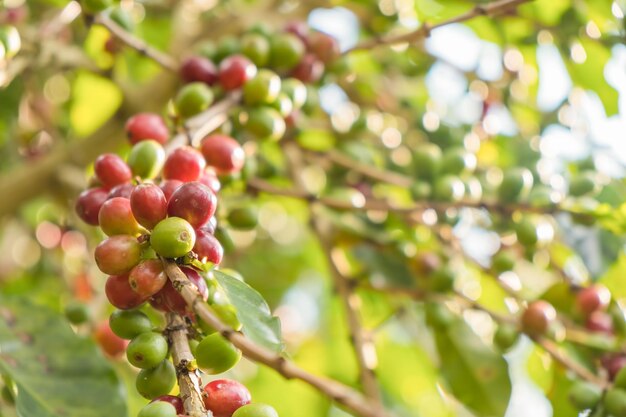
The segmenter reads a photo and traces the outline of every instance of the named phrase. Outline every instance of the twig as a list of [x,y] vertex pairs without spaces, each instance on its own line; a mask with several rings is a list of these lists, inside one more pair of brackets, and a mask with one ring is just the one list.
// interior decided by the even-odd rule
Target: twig
[[95,22],[105,27],[118,39],[126,45],[143,55],[151,59],[167,70],[174,72],[178,72],[178,63],[170,56],[150,46],[145,42],[125,30],[105,14],[98,14],[95,18]]
[[[337,292],[344,305],[350,337],[359,368],[360,378],[364,393],[375,403],[380,416],[386,415],[383,404],[379,385],[374,370],[377,361],[375,347],[364,331],[359,316],[359,306],[360,300],[353,290],[352,284],[348,278],[343,275],[332,256],[332,244],[327,237],[319,220],[320,218],[315,211],[313,206],[309,206],[311,226],[321,245],[328,262]],[[304,189],[304,185],[296,167],[303,167],[303,162],[299,150],[294,146],[285,146],[285,152],[292,179],[300,189]]]
[[298,379],[308,384],[350,410],[363,417],[381,417],[372,401],[365,397],[354,389],[334,380],[312,374],[304,370],[285,358],[253,342],[241,333],[236,331],[222,322],[198,294],[197,289],[180,269],[177,264],[168,260],[165,264],[165,271],[175,288],[181,295],[191,309],[197,314],[199,318],[217,331],[239,349],[250,360],[263,364],[273,369],[288,379]]
[[208,417],[202,397],[201,378],[195,362],[195,358],[191,352],[188,341],[186,321],[179,315],[174,313],[168,313],[167,318],[168,325],[167,330],[170,341],[172,355],[177,373],[179,387],[185,410],[189,417]]
[[505,13],[514,9],[521,4],[526,3],[533,0],[500,0],[484,5],[477,5],[469,11],[457,16],[433,25],[425,23],[417,29],[411,32],[405,34],[394,36],[382,37],[364,41],[349,49],[344,53],[349,53],[353,51],[371,49],[385,45],[395,45],[408,42],[413,43],[425,38],[429,37],[432,31],[445,26],[470,20],[476,17],[483,16],[493,16]]

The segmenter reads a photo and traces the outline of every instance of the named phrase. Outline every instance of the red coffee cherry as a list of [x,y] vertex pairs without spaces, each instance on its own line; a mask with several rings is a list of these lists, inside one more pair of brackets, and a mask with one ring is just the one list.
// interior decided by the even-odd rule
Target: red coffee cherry
[[592,332],[605,333],[612,336],[614,330],[612,317],[608,314],[602,311],[595,311],[589,315],[585,323],[585,328]]
[[223,257],[223,249],[219,241],[210,233],[204,229],[198,229],[196,232],[196,241],[193,250],[201,261],[206,262],[210,262],[215,264],[219,264]]
[[167,200],[161,188],[155,184],[145,183],[137,186],[132,192],[130,200],[130,205],[134,216],[140,224],[148,229],[152,229],[157,224],[167,216]]
[[611,381],[614,380],[617,375],[626,365],[626,357],[622,354],[611,354],[613,355],[602,357],[601,362],[602,366],[606,369],[609,375],[609,378]]
[[308,42],[309,50],[321,61],[326,64],[333,62],[341,55],[339,44],[335,38],[328,34],[321,32],[313,32],[309,37]]
[[236,140],[228,136],[220,134],[215,134],[205,137],[201,143],[201,151],[208,165],[214,167],[218,174],[230,174],[241,170],[245,161],[245,154],[243,149]]
[[97,327],[94,333],[94,337],[97,343],[108,356],[115,358],[120,357],[125,351],[129,341],[121,338],[114,334],[109,325],[108,320],[100,323]]
[[206,163],[201,153],[192,147],[186,146],[177,149],[169,155],[163,168],[163,179],[176,179],[185,182],[195,181],[199,178],[205,167]]
[[521,320],[522,330],[532,336],[539,336],[547,333],[552,324],[555,322],[557,315],[556,311],[551,304],[543,300],[539,300],[530,304],[527,309],[523,312]]
[[169,395],[165,395],[156,398],[151,401],[154,402],[160,401],[169,403],[174,406],[175,409],[177,414],[183,414],[184,416],[185,412],[183,402],[181,398],[177,396]]
[[241,407],[251,402],[251,395],[247,388],[237,381],[225,379],[220,379],[208,383],[204,388],[204,400],[206,408],[212,412],[215,417],[231,417],[234,412]]
[[167,202],[169,202],[171,196],[175,190],[183,184],[183,182],[179,180],[176,180],[172,179],[170,180],[165,180],[160,183],[160,187],[163,192]]
[[103,154],[97,158],[94,164],[94,169],[97,179],[102,183],[105,188],[111,188],[115,186],[129,182],[132,178],[132,173],[130,168],[117,154]]
[[600,284],[594,284],[594,285],[584,288],[577,294],[576,303],[578,308],[585,316],[589,316],[594,312],[600,310],[604,310],[609,306],[611,299],[611,293],[606,287]]
[[221,188],[221,184],[217,175],[213,167],[207,167],[201,175],[197,181],[205,185],[209,188],[215,193],[219,192]]
[[284,28],[285,32],[291,33],[295,35],[299,38],[307,45],[309,38],[309,26],[303,21],[298,20],[296,21],[292,21],[287,23]]
[[117,308],[121,310],[127,310],[135,308],[139,306],[145,302],[147,298],[143,297],[132,290],[129,281],[129,274],[123,274],[121,275],[113,275],[108,278],[105,287],[105,293],[110,303]]
[[108,196],[108,200],[116,197],[121,197],[129,199],[131,194],[135,187],[132,183],[128,182],[128,183],[121,184],[114,187],[110,190]]
[[241,55],[233,55],[221,61],[219,68],[219,81],[224,90],[228,91],[237,89],[241,87],[256,74],[257,68],[249,59]]
[[75,210],[77,214],[85,223],[96,226],[99,224],[98,216],[100,209],[108,197],[108,191],[103,188],[92,188],[82,192],[77,199],[75,206]]
[[133,291],[143,298],[151,297],[163,288],[168,279],[166,275],[161,261],[157,259],[152,259],[143,261],[132,269],[128,278],[129,284]]
[[[162,311],[171,312],[175,312],[183,315],[188,313],[187,303],[173,286],[171,281],[167,280],[162,290],[155,294],[150,301],[150,304],[154,307]],[[196,287],[203,300],[207,301],[209,292],[205,281],[202,277],[196,270],[189,267],[180,267],[187,277]]]
[[107,238],[96,247],[94,257],[99,268],[104,274],[115,275],[124,274],[130,271],[133,267],[139,263],[141,256],[141,246],[137,239],[132,236],[126,235],[118,235]]
[[317,82],[321,78],[324,73],[324,65],[315,55],[311,54],[305,54],[295,68],[291,71],[291,76],[305,83],[313,83]]
[[214,193],[206,186],[199,182],[195,181],[181,185],[172,195],[168,204],[168,215],[185,219],[196,229],[206,224],[216,211],[217,199]]
[[218,72],[214,63],[210,60],[206,58],[198,56],[193,56],[186,59],[181,66],[180,71],[181,77],[186,83],[197,82],[202,82],[211,85],[215,84],[218,79]]
[[121,197],[115,197],[104,202],[99,213],[99,224],[104,233],[109,236],[118,235],[135,235],[139,233],[140,227],[135,218],[131,209],[131,204],[128,199]]
[[126,126],[126,132],[131,143],[134,144],[140,141],[152,139],[164,145],[169,139],[169,130],[162,117],[153,113],[140,113],[128,119]]

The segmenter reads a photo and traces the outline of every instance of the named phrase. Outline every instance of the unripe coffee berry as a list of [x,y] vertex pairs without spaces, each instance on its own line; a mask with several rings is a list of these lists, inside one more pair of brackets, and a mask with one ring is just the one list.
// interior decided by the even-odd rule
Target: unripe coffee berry
[[194,82],[183,86],[176,96],[174,103],[178,115],[183,118],[189,118],[205,110],[213,103],[214,97],[213,93],[209,87],[205,84],[200,82]]
[[172,405],[175,409],[178,414],[184,414],[185,412],[183,402],[181,398],[177,396],[169,395],[163,395],[165,396],[160,396],[154,399],[152,402],[157,402],[159,401],[168,403]]
[[217,374],[225,372],[230,369],[238,363],[242,355],[241,351],[234,346],[219,333],[214,333],[204,338],[197,347],[195,356],[197,361],[198,367],[208,374]]
[[138,413],[137,417],[177,417],[177,413],[175,408],[173,405],[166,402],[154,402],[148,404],[143,408]]
[[192,250],[196,239],[195,232],[192,226],[184,219],[176,217],[170,217],[165,219],[156,225],[150,237],[150,243],[153,249],[161,256],[168,258],[177,258],[183,256]]
[[136,386],[137,390],[144,398],[151,399],[168,394],[172,389],[176,382],[176,371],[174,365],[168,360],[164,360],[155,367],[150,369],[142,369],[137,376],[136,381]]
[[132,339],[140,334],[152,331],[152,323],[146,314],[138,310],[116,310],[111,315],[109,319],[109,324],[112,331],[118,336],[124,339]]
[[131,340],[126,351],[128,361],[134,366],[144,369],[154,368],[166,358],[168,351],[168,344],[166,339],[161,334],[153,332],[148,332],[140,334]]
[[134,145],[129,154],[127,162],[132,171],[133,175],[138,176],[144,179],[151,179],[156,177],[160,172],[163,166],[165,159],[165,152],[162,146],[157,142],[153,140],[144,140]]
[[258,403],[253,403],[251,404],[247,404],[236,410],[232,417],[279,417],[277,411],[272,407],[270,405]]

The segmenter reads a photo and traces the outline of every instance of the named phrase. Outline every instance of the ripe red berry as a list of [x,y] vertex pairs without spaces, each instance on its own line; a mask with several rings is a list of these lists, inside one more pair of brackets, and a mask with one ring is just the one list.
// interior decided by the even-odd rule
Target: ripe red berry
[[199,182],[195,181],[181,185],[172,195],[168,204],[168,215],[185,219],[196,229],[206,224],[216,211],[217,199],[214,193],[206,186]]
[[221,184],[216,172],[213,167],[207,167],[203,172],[197,181],[205,185],[211,189],[215,193],[219,192],[221,188]]
[[99,212],[101,207],[107,199],[108,193],[106,189],[102,188],[92,188],[82,192],[77,199],[75,206],[75,210],[78,216],[86,223],[95,226],[99,224],[98,218]]
[[99,268],[104,274],[115,275],[124,274],[130,271],[133,267],[139,263],[141,256],[141,246],[137,239],[132,236],[126,235],[118,235],[107,238],[96,247],[94,257]]
[[208,383],[204,388],[204,400],[206,408],[212,412],[215,417],[231,417],[234,412],[241,407],[251,402],[251,397],[250,393],[246,387],[237,381],[225,379],[220,379]]
[[129,199],[131,194],[135,187],[132,183],[128,182],[128,183],[121,184],[114,187],[110,190],[108,196],[108,200],[116,197],[121,197]]
[[121,197],[116,197],[106,201],[102,206],[99,213],[99,224],[105,234],[109,236],[118,235],[135,235],[139,233],[140,227],[135,218],[131,209],[131,204],[128,199]]
[[585,323],[585,328],[590,331],[593,332],[605,333],[610,335],[613,334],[613,322],[612,317],[608,314],[602,311],[595,311],[589,315]]
[[611,299],[611,293],[606,287],[600,284],[596,284],[583,289],[577,294],[576,303],[579,309],[585,316],[590,316],[594,311],[603,310],[607,308]]
[[323,32],[313,32],[309,37],[308,42],[309,50],[321,61],[326,64],[330,63],[340,57],[341,53],[337,39]]
[[147,298],[135,293],[130,286],[128,274],[123,274],[121,275],[113,275],[108,278],[105,287],[105,293],[110,303],[117,308],[123,310],[127,310],[135,308],[145,302]]
[[521,319],[521,323],[523,331],[532,336],[539,336],[545,334],[549,329],[556,319],[557,315],[556,311],[551,304],[543,300],[539,300],[530,304],[523,314]]
[[128,278],[129,284],[133,291],[142,297],[147,298],[152,296],[162,289],[168,279],[160,260],[156,259],[152,259],[143,261],[132,269]]
[[132,179],[132,173],[130,168],[117,154],[103,154],[97,158],[94,164],[94,169],[97,179],[102,183],[104,187],[109,188],[128,182]]
[[257,68],[249,59],[241,55],[234,55],[225,59],[220,63],[219,70],[219,80],[222,87],[228,91],[237,89],[241,87],[256,74]]
[[[171,281],[167,280],[162,290],[153,296],[150,302],[152,306],[162,311],[175,312],[181,314],[186,314],[188,310],[187,304],[183,298],[173,286]],[[203,300],[208,300],[208,288],[204,279],[196,270],[189,267],[180,267],[190,281],[194,284]]]
[[186,83],[197,82],[202,82],[211,85],[215,84],[218,79],[218,73],[215,64],[210,60],[206,58],[198,56],[193,56],[186,59],[181,66],[180,71],[181,77]]
[[102,321],[97,327],[94,333],[94,337],[97,343],[106,354],[111,357],[120,357],[124,353],[129,341],[123,339],[114,334],[109,325],[108,321]]
[[163,192],[167,202],[168,201],[169,201],[171,197],[175,190],[183,184],[183,182],[179,180],[172,179],[170,180],[165,180],[160,183],[160,187]]
[[324,65],[315,55],[311,54],[305,54],[295,68],[291,71],[291,76],[305,83],[314,83],[318,81],[322,76],[324,72]]
[[131,143],[134,144],[140,141],[151,139],[156,141],[161,144],[165,144],[169,137],[169,130],[162,117],[153,113],[140,113],[128,119],[126,126],[126,132]]
[[130,204],[133,214],[139,223],[146,228],[151,229],[167,216],[167,200],[161,188],[155,184],[145,183],[137,186],[133,191],[130,198]]
[[189,146],[178,148],[168,156],[168,157],[163,168],[163,179],[176,179],[185,182],[197,181],[206,166],[206,163],[201,153],[195,149]]
[[213,134],[204,138],[201,144],[201,151],[208,165],[214,167],[218,174],[228,174],[240,171],[244,165],[245,159],[245,154],[243,149],[236,140],[228,136],[220,134]]
[[606,369],[609,374],[609,379],[613,381],[617,375],[626,365],[626,356],[619,354],[613,354],[615,355],[606,356],[601,359],[602,366]]
[[165,395],[158,397],[151,401],[154,402],[161,401],[169,403],[174,406],[175,409],[177,414],[185,414],[185,412],[183,402],[181,398],[177,396],[169,395]]
[[219,264],[223,257],[223,249],[219,241],[210,233],[204,229],[198,229],[196,232],[196,241],[193,250],[201,261],[205,262],[207,261],[215,264]]
[[292,21],[287,23],[284,28],[285,32],[291,33],[295,35],[299,38],[305,43],[307,43],[309,39],[309,28],[307,24],[302,21],[298,20],[296,21]]

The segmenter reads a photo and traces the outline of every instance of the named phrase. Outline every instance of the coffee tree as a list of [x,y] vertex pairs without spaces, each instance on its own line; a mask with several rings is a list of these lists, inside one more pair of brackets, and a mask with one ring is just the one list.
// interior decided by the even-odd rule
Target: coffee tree
[[622,2],[552,0],[323,2],[272,1],[4,0],[0,16],[0,211],[3,217],[0,262],[0,371],[3,383],[0,415],[38,417],[75,416],[203,417],[352,416],[370,417],[415,416],[626,416],[625,197],[621,100],[625,87]]

